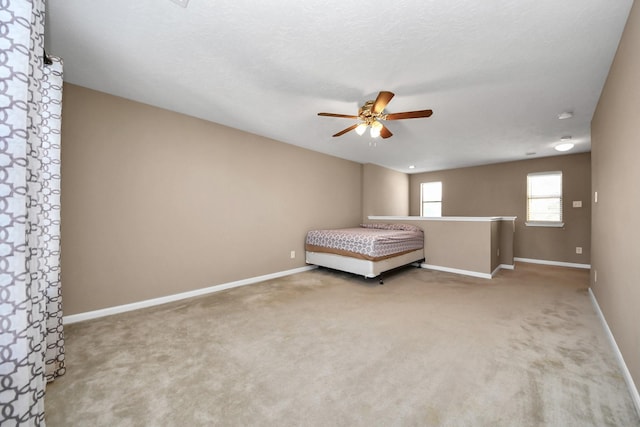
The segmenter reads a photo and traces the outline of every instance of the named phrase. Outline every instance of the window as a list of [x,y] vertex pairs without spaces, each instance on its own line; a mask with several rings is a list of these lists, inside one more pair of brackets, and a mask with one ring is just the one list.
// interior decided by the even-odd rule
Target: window
[[549,226],[562,227],[563,212],[562,211],[562,172],[544,172],[542,173],[532,173],[527,175],[527,220],[526,225],[531,226]]
[[430,217],[442,217],[442,181],[435,182],[421,183],[421,216]]

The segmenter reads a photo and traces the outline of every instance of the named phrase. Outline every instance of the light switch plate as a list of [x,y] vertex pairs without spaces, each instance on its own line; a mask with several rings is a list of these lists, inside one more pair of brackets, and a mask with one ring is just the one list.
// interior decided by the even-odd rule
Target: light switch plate
[[574,208],[578,208],[582,207],[582,201],[573,201],[573,206]]

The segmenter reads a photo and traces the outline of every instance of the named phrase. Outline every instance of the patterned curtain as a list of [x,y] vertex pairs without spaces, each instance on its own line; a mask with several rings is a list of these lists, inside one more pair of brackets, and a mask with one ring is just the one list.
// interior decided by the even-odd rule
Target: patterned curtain
[[44,65],[44,0],[1,0],[0,8],[0,168],[0,425],[44,425],[44,398],[46,383],[65,372],[60,287],[60,136],[62,81],[62,61],[52,57],[52,64]]

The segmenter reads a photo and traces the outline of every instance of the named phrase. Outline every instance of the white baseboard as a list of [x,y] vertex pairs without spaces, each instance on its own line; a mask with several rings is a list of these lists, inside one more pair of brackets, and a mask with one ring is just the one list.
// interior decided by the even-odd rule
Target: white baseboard
[[501,269],[507,269],[512,270],[516,267],[513,265],[501,264],[491,273],[485,273],[473,271],[454,268],[432,265],[424,263],[420,264],[421,269],[422,268],[453,273],[475,277],[490,279]]
[[554,261],[534,259],[514,257],[514,261],[526,263],[540,264],[558,266],[567,267],[587,269],[591,269],[591,264],[586,264],[574,263]]
[[622,354],[603,314],[600,308],[596,298],[591,288],[589,288],[589,294],[593,305],[601,322],[611,344],[622,371],[623,376],[626,383],[637,412],[640,416],[640,395],[628,368],[625,362]]
[[513,270],[515,269],[515,265],[501,264],[497,266],[491,274],[491,278],[493,278],[498,272],[498,271],[502,269]]
[[422,262],[421,267],[422,268],[434,270],[453,273],[475,277],[490,279],[492,278],[492,274],[479,272],[460,269],[453,268],[434,265],[427,264]]
[[181,293],[132,303],[73,315],[63,316],[63,324],[69,324],[125,312],[158,305],[221,291],[227,289],[248,285],[302,272],[317,268],[317,266],[306,266],[298,268],[275,273],[241,280]]

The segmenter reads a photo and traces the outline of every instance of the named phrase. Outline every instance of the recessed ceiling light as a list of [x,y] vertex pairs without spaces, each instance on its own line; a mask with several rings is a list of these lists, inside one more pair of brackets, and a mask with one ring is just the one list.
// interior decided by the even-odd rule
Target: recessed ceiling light
[[558,151],[563,152],[571,150],[574,146],[574,144],[572,143],[562,143],[557,145],[553,148]]
[[568,111],[564,111],[566,112],[563,112],[558,115],[558,119],[562,120],[572,118],[573,116],[573,112]]
[[415,167],[415,165],[411,165],[410,164],[409,169],[414,169]]
[[562,152],[568,151],[572,149],[574,145],[571,141],[572,137],[570,136],[565,136],[561,138],[561,143],[555,146],[555,150]]

